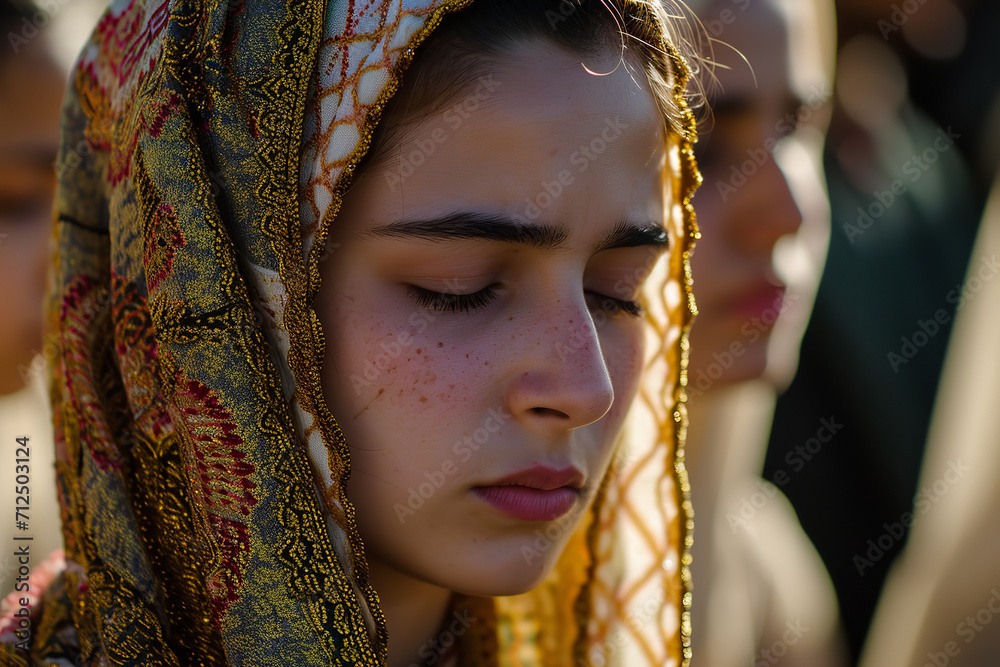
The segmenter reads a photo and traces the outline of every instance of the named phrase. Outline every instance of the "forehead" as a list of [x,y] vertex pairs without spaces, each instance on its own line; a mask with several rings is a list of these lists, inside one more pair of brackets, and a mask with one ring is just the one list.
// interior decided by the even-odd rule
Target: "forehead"
[[[391,148],[383,165],[366,175],[353,191],[375,205],[388,217],[440,214],[480,206],[487,202],[505,216],[532,208],[525,200],[545,202],[537,216],[522,217],[563,223],[589,217],[640,215],[662,220],[663,213],[637,209],[636,201],[649,201],[649,192],[662,186],[666,157],[665,123],[642,72],[622,65],[617,53],[587,59],[541,42],[519,43],[501,63],[484,69],[484,74],[460,92],[438,113],[420,117],[408,124],[397,145]],[[447,192],[446,198],[427,194]]]
[[643,134],[651,149],[655,143],[662,143],[665,124],[642,69],[622,60],[619,52],[606,52],[599,56],[586,57],[568,53],[551,44],[533,41],[520,44],[495,70],[495,94],[485,101],[482,122],[476,124],[479,131],[488,131],[491,123],[520,127],[518,135],[507,137],[512,140],[524,137],[527,143],[554,143],[589,134],[598,137],[615,118],[623,119],[634,132],[623,138],[634,141],[636,134]]
[[755,0],[737,3],[719,0],[709,3],[699,14],[718,41],[715,46],[715,58],[722,66],[714,71],[726,98],[749,98],[774,95],[806,101],[816,97],[819,91],[824,91],[829,80],[833,39],[833,26],[829,12],[824,12],[824,0]]
[[641,68],[634,58],[624,61],[629,52],[609,47],[592,55],[583,55],[567,51],[553,43],[536,39],[518,41],[513,44],[506,57],[496,63],[496,70],[507,84],[505,93],[510,96],[516,96],[552,106],[562,102],[564,106],[571,106],[598,94],[625,107],[650,112],[650,118],[657,114],[649,87]]

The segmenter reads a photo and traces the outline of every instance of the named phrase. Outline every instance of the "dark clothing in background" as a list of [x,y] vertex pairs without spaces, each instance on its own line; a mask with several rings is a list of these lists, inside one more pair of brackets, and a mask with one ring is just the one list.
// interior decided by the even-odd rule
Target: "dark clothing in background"
[[[827,143],[826,168],[832,208],[832,234],[829,256],[812,317],[803,341],[799,371],[789,389],[778,401],[764,473],[769,480],[782,470],[789,476],[783,488],[829,571],[837,591],[853,660],[857,660],[889,566],[904,544],[906,514],[915,511],[918,477],[937,383],[982,206],[960,151],[974,137],[959,126],[940,126],[907,105],[894,132],[856,142],[860,131],[837,110]],[[844,427],[826,444],[815,439],[818,419],[833,418]],[[845,166],[860,159],[879,176],[862,184]]]

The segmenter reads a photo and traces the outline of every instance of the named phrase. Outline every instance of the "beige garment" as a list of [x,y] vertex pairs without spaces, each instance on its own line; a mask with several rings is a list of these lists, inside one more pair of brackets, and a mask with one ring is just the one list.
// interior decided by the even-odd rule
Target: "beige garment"
[[760,477],[767,440],[773,416],[775,396],[773,388],[763,382],[750,382],[715,390],[691,402],[687,460],[697,527],[692,553],[694,588],[693,619],[694,667],[740,667],[778,664],[784,667],[830,667],[844,665],[834,589],[816,551],[802,531],[792,507],[780,490]]
[[1000,664],[1000,430],[1000,206],[1000,178],[996,181],[963,284],[965,297],[958,310],[932,420],[919,489],[929,489],[938,500],[925,512],[919,512],[907,545],[887,580],[860,664],[864,667],[993,667]]
[[[25,388],[13,394],[0,397],[0,599],[14,590],[19,564],[14,554],[18,548],[28,545],[30,557],[29,567],[39,564],[54,550],[62,548],[59,507],[56,497],[51,413],[43,382],[44,367],[40,373],[29,370]],[[17,483],[17,437],[28,436],[30,460],[28,474],[29,507],[27,511],[28,530],[19,530],[16,524],[17,487],[22,485]],[[32,541],[14,540],[18,537],[31,536]],[[38,368],[42,361],[36,358],[32,369]],[[20,501],[22,510],[24,501]]]

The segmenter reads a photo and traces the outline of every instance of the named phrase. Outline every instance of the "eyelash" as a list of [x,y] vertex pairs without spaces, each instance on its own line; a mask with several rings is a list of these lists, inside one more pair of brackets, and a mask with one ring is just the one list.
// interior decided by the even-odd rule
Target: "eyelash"
[[[408,285],[408,292],[420,306],[436,312],[468,312],[480,309],[488,305],[496,296],[494,285],[490,285],[476,292],[468,294],[458,294],[437,292],[413,285]],[[605,296],[598,295],[601,300],[602,306],[613,315],[620,311],[632,317],[641,317],[644,313],[644,309],[637,300],[626,300]],[[613,308],[606,308],[609,302],[613,303]]]
[[413,285],[408,285],[408,291],[420,306],[438,312],[467,312],[485,307],[497,296],[493,284],[477,292],[468,294],[443,293],[430,290]]

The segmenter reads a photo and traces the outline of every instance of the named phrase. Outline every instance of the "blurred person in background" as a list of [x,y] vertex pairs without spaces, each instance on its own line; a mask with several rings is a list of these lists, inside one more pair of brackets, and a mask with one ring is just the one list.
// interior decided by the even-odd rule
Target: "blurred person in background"
[[[39,565],[48,554],[62,545],[53,466],[52,425],[43,379],[44,358],[39,354],[46,348],[42,335],[44,294],[55,183],[54,164],[58,147],[60,109],[65,75],[36,24],[44,14],[29,4],[4,0],[0,4],[0,154],[0,319],[0,446],[0,555],[0,598],[14,590],[18,568],[15,547],[25,543],[12,540],[16,536],[30,536],[31,566]],[[29,480],[28,530],[17,529],[14,507],[25,508],[24,500],[16,501],[16,475],[27,473]],[[16,438],[27,436],[30,461],[26,470],[15,465]]]
[[956,318],[932,418],[920,487],[943,490],[933,511],[918,517],[907,545],[889,574],[861,658],[861,667],[991,667],[1000,663],[1000,525],[995,518],[1000,502],[1000,450],[997,446],[1000,423],[1000,345],[997,335],[1000,325],[1000,266],[1000,179],[996,180],[964,280],[968,295]]
[[1000,250],[1000,180],[996,176],[1000,158],[1000,79],[993,71],[1000,57],[1000,45],[994,34],[1000,18],[1000,3],[966,2],[957,6],[949,2],[936,2],[921,20],[904,23],[898,31],[884,25],[889,36],[903,48],[913,100],[939,123],[964,128],[968,139],[959,148],[970,164],[977,199],[992,179],[992,192],[969,260],[931,420],[919,488],[933,488],[950,468],[966,472],[939,500],[933,511],[917,519],[907,544],[887,577],[861,658],[862,667],[923,667],[928,664],[955,667],[993,666],[1000,663],[1000,527],[994,515],[1000,504],[1000,451],[998,447],[1000,388],[1000,281],[995,281]]
[[[997,41],[990,35],[996,24],[977,26],[965,18],[973,3],[961,7],[947,0],[908,2],[838,0],[839,44],[836,103],[824,154],[832,217],[830,252],[815,306],[803,343],[798,375],[778,402],[764,474],[773,482],[792,467],[800,467],[784,488],[804,527],[824,561],[836,587],[853,660],[857,661],[889,567],[906,542],[909,524],[936,510],[953,485],[927,486],[918,482],[937,386],[953,322],[966,297],[963,282],[975,235],[989,182],[988,167],[970,169],[970,157],[987,166],[987,120],[981,111],[997,90],[996,77],[982,68],[995,67],[996,57],[983,59],[981,47]],[[844,426],[833,442],[800,452],[815,434],[817,421],[831,416]],[[915,103],[916,93],[935,89],[939,100],[934,118]],[[983,61],[975,67],[958,67],[952,57],[963,52]],[[931,482],[948,472],[923,464]],[[957,77],[977,84],[959,89],[951,81]],[[935,95],[919,94],[925,102]]]
[[[692,328],[689,375],[690,421],[687,450],[697,531],[693,551],[693,667],[729,667],[775,663],[811,667],[843,665],[835,591],[779,487],[763,482],[760,472],[777,390],[789,383],[823,264],[830,228],[820,160],[831,95],[835,37],[833,4],[825,1],[769,0],[751,3],[716,0],[691,4],[714,41],[715,81],[708,83],[711,113],[703,124],[697,149],[704,182],[694,201],[702,234],[691,261],[699,313]],[[839,426],[816,423],[832,436]]]

